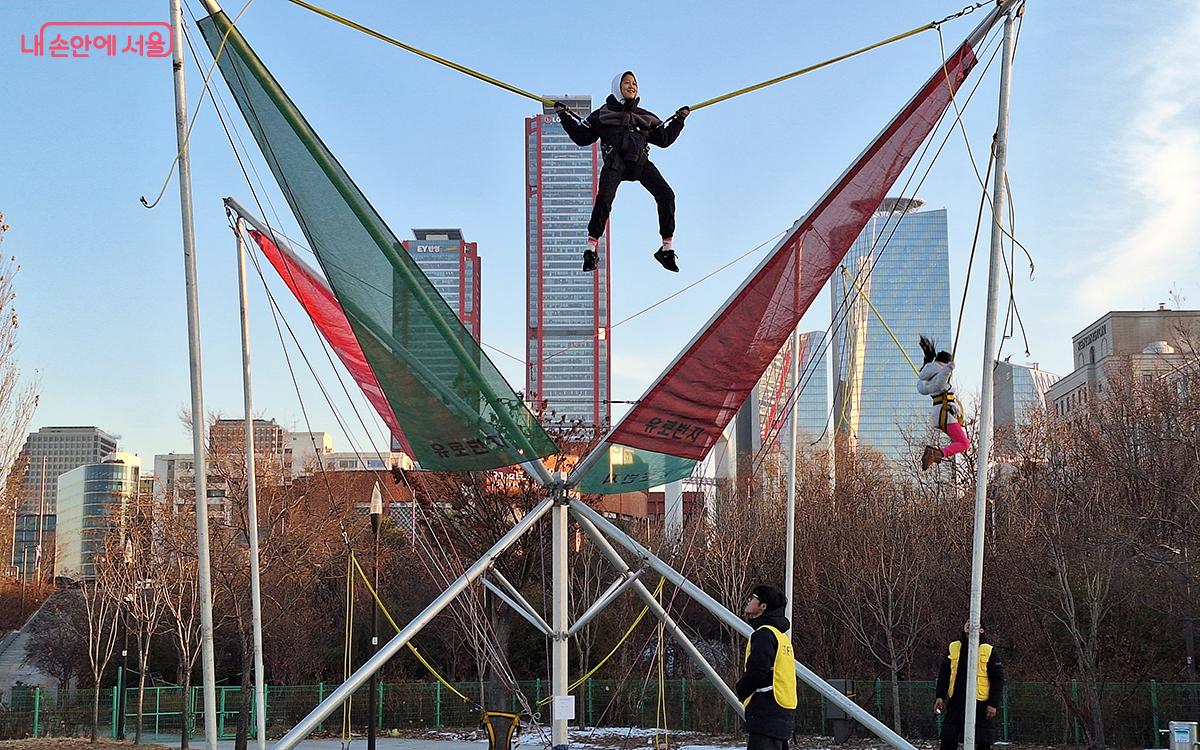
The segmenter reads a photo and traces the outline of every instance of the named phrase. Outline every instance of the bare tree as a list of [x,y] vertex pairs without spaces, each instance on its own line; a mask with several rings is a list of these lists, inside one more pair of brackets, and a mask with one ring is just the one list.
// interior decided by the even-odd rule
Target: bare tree
[[[20,268],[13,256],[0,256],[0,520],[3,524],[0,528],[10,528],[21,498],[20,485],[26,462],[20,459],[28,428],[39,401],[36,380],[23,384],[16,358],[19,321],[14,302],[16,297],[14,278]],[[11,536],[0,534],[5,561],[11,559]],[[0,211],[0,245],[9,228]]]
[[46,610],[31,625],[32,630],[27,650],[26,662],[54,677],[61,692],[69,689],[72,680],[88,671],[88,658],[86,646],[87,619],[82,600],[75,596],[63,596],[48,604]]
[[178,661],[177,679],[183,694],[180,745],[181,750],[188,750],[192,720],[190,695],[194,669],[201,652],[201,631],[199,609],[198,578],[194,516],[184,513],[162,515],[160,524],[159,565],[155,579],[157,587],[161,589],[165,614],[165,630],[169,633]]
[[95,560],[95,577],[81,585],[80,591],[87,617],[87,653],[93,687],[93,706],[90,742],[95,745],[99,720],[99,703],[101,682],[115,648],[122,600],[126,592],[124,568],[126,551],[121,540],[111,533],[104,538],[102,550]]
[[152,640],[158,632],[169,592],[167,581],[162,578],[164,565],[159,533],[149,497],[144,503],[140,497],[135,499],[126,508],[120,531],[125,552],[120,571],[127,627],[132,619],[138,651],[138,683],[135,736],[134,743],[140,745],[142,740],[146,678]]

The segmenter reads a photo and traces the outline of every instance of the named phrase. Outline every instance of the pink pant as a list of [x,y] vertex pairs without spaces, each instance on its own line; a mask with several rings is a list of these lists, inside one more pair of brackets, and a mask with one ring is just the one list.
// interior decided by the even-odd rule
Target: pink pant
[[941,449],[944,457],[949,457],[965,451],[971,446],[970,442],[962,425],[956,422],[947,423],[945,432],[951,438],[951,442]]

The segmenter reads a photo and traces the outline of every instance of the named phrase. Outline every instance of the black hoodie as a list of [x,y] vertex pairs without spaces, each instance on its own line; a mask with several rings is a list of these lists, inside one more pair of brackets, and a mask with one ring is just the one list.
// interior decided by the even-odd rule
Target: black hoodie
[[560,119],[567,134],[577,146],[587,146],[600,139],[605,167],[624,169],[626,163],[640,169],[648,158],[649,145],[666,148],[676,140],[684,126],[683,118],[671,117],[665,123],[652,113],[638,106],[640,98],[626,99],[623,103],[610,94],[603,105],[581,121],[568,111],[560,114]]
[[787,635],[791,622],[783,615],[784,609],[780,607],[766,611],[759,617],[748,622],[755,630],[750,639],[750,652],[745,667],[745,672],[735,685],[735,693],[740,700],[751,699],[746,708],[745,725],[747,732],[786,740],[792,736],[795,710],[782,708],[776,701],[772,692],[754,692],[759,689],[773,685],[774,667],[778,642],[775,635],[764,627],[770,625]]

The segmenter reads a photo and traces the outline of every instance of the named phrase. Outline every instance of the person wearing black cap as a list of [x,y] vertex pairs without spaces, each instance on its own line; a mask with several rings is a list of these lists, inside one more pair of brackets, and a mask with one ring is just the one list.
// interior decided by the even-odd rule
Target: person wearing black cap
[[582,119],[561,102],[555,102],[554,107],[567,134],[577,146],[588,146],[600,139],[604,165],[601,172],[588,229],[587,247],[584,252],[582,271],[596,270],[598,241],[608,220],[617,189],[622,181],[637,181],[650,192],[656,202],[662,244],[653,256],[666,270],[679,272],[672,240],[675,227],[675,194],[649,157],[649,145],[668,148],[682,132],[690,108],[682,107],[664,122],[653,113],[638,106],[640,101],[637,77],[632,71],[625,71],[615,77],[605,104]]
[[769,585],[758,585],[747,598],[743,614],[754,629],[746,648],[745,671],[735,686],[735,693],[745,707],[745,726],[748,733],[748,750],[786,750],[793,731],[794,715],[797,704],[797,691],[793,649],[787,634],[791,624],[783,614],[788,600],[779,588]]
[[[965,623],[959,639],[951,642],[942,661],[936,686],[935,715],[944,715],[940,736],[940,750],[955,750],[963,740],[966,696],[969,692],[966,684],[968,668],[967,656],[969,623]],[[1004,671],[999,650],[987,642],[982,624],[979,628],[980,640],[978,661],[979,667],[975,695],[977,702],[975,745],[978,750],[987,750],[995,740],[995,718],[1001,704],[1004,687]]]

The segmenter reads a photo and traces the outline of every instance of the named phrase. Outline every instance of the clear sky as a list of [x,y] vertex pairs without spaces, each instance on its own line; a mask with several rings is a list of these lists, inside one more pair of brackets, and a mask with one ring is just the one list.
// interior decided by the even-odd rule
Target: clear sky
[[[146,210],[137,197],[157,195],[176,151],[170,62],[128,55],[65,60],[21,54],[21,39],[49,21],[167,21],[168,1],[3,0],[0,4],[0,207],[11,227],[2,249],[18,259],[19,362],[26,377],[39,377],[42,401],[32,425],[93,424],[120,435],[122,447],[150,461],[153,454],[191,449],[177,416],[189,400],[178,190],[174,178],[158,208]],[[1038,263],[1036,277],[1018,272],[1016,292],[1031,347],[1007,341],[1003,353],[1063,374],[1070,370],[1070,336],[1110,309],[1151,309],[1176,289],[1195,307],[1200,256],[1200,5],[1192,0],[1029,1],[1014,68],[1009,174],[1016,206],[1016,233]],[[483,340],[518,357],[524,348],[523,120],[539,106],[346,29],[281,0],[256,0],[238,22],[250,43],[401,239],[417,226],[459,226],[483,255]],[[660,114],[873,42],[954,12],[965,2],[847,0],[839,3],[609,2],[600,7],[553,2],[388,3],[323,0],[332,10],[534,92],[606,95],[612,75],[629,68],[638,72],[643,105]],[[940,63],[938,36],[928,33],[766,90],[694,113],[676,145],[652,156],[677,193],[680,275],[667,275],[648,257],[658,244],[652,199],[635,185],[623,186],[613,212],[613,318],[618,321],[755,247],[800,217]],[[242,409],[234,253],[220,198],[252,200],[210,103],[205,101],[192,138],[206,408],[235,417]],[[762,257],[760,251],[676,299],[614,330],[614,399],[635,399]],[[952,290],[961,291],[980,190],[960,135],[952,138],[919,194],[929,207],[949,210]],[[306,424],[260,283],[250,287],[256,411],[298,431]],[[270,285],[344,421],[358,422],[306,320],[281,284]],[[311,429],[332,432],[339,451],[364,446],[360,428],[346,436],[295,350],[290,352]],[[979,391],[984,285],[974,283],[959,351],[961,392]],[[963,119],[982,171],[996,115],[996,70],[993,66]],[[944,27],[948,49],[982,19],[982,11]],[[829,303],[821,297],[803,322],[807,330],[828,325]],[[516,388],[523,388],[521,364],[488,350]],[[188,55],[188,103],[194,112],[203,83]],[[272,183],[266,191],[283,216],[287,208]],[[233,102],[217,74],[213,85],[229,107]],[[234,110],[232,121],[249,145],[249,133]]]

